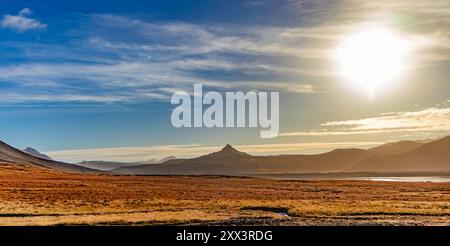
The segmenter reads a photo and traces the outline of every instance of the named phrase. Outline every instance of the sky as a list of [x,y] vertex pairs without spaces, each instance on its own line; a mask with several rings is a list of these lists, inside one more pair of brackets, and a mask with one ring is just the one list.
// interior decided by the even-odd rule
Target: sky
[[[446,0],[420,1],[295,0],[199,1],[143,1],[131,0],[51,1],[2,0],[0,6],[0,139],[18,148],[33,147],[59,160],[72,162],[86,160],[142,161],[171,155],[186,157],[209,153],[228,143],[252,154],[317,153],[336,148],[359,147],[365,148],[386,142],[407,139],[435,138],[450,134],[450,2]],[[176,90],[192,91],[194,83],[202,83],[205,91],[280,91],[280,136],[269,139],[259,139],[259,129],[239,128],[174,128],[170,123],[171,110],[170,97]],[[374,27],[387,29],[408,44],[408,51],[402,58],[402,71],[391,80],[371,93],[341,74],[337,51],[345,40]]]

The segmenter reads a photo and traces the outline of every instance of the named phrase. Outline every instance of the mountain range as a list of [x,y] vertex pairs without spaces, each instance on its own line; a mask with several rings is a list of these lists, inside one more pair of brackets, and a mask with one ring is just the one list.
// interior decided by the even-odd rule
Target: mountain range
[[228,145],[216,152],[190,159],[177,159],[173,156],[158,161],[152,160],[141,163],[137,162],[133,163],[90,161],[72,164],[56,161],[32,148],[28,148],[22,151],[12,147],[5,143],[0,141],[0,165],[9,164],[22,167],[39,167],[67,172],[88,173],[108,172],[112,174],[139,175],[239,175],[297,173],[330,173],[343,172],[347,173],[370,172],[431,172],[435,173],[450,172],[450,136],[436,140],[422,141],[402,141],[389,143],[369,149],[352,148],[348,149],[336,149],[326,153],[311,155],[281,155],[257,156],[242,152]]
[[88,168],[100,170],[105,171],[109,171],[123,167],[128,167],[141,165],[145,165],[160,164],[169,160],[173,160],[177,158],[173,156],[169,156],[159,160],[155,159],[153,160],[149,160],[141,162],[124,162],[102,161],[84,161],[74,164],[76,165]]
[[288,155],[254,156],[237,150],[228,144],[220,151],[195,158],[170,160],[158,165],[142,165],[123,167],[111,171],[117,174],[162,174],[195,175],[209,174],[214,175],[235,175],[281,173],[317,173],[340,172],[450,172],[450,136],[434,141],[402,141],[389,143],[369,149],[337,149],[326,153],[313,155]]

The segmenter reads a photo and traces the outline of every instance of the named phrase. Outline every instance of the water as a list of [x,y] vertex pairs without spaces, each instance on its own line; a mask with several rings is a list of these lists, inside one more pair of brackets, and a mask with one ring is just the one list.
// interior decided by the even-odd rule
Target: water
[[368,177],[367,181],[368,180],[375,181],[383,181],[402,182],[450,182],[450,177]]
[[372,181],[377,181],[400,182],[450,182],[450,176],[384,176],[386,177],[380,176],[354,176],[332,175],[318,175],[296,174],[268,174],[266,175],[258,175],[258,177],[281,180],[349,180]]

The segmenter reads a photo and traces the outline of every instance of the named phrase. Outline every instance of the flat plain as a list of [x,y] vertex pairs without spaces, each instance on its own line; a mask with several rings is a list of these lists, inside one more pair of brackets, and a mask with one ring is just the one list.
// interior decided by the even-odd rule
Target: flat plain
[[289,181],[254,178],[214,176],[120,176],[97,174],[72,174],[59,172],[48,169],[13,165],[3,162],[0,166],[0,225],[390,225],[450,225],[450,183],[409,182],[347,181]]

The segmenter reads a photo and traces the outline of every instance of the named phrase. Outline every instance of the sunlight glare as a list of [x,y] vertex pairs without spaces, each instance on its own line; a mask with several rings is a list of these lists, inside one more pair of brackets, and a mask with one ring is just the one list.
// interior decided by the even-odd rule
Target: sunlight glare
[[403,61],[408,48],[408,43],[397,35],[383,28],[373,28],[349,35],[343,41],[337,52],[337,56],[340,66],[340,71],[345,78],[351,82],[365,89],[371,95],[379,88],[396,78],[402,71],[404,67]]

